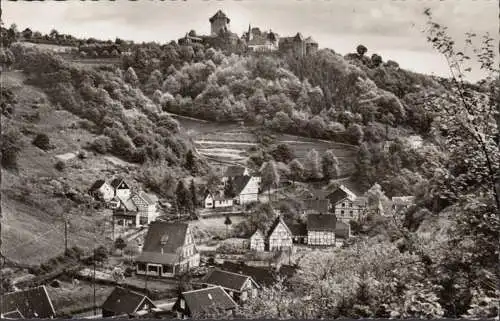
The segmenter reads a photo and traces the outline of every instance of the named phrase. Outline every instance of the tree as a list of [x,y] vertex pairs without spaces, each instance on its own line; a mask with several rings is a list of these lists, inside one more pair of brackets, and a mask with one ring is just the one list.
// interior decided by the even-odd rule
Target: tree
[[323,175],[324,179],[329,180],[333,178],[337,178],[338,177],[340,173],[338,160],[333,151],[334,150],[328,150],[323,154],[321,162]]
[[185,163],[185,168],[191,172],[193,172],[195,169],[195,160],[194,155],[192,151],[193,150],[189,150],[186,154]]
[[120,251],[121,255],[123,255],[123,251],[127,246],[127,244],[123,238],[120,237],[115,240],[115,242],[114,247],[118,250]]
[[193,178],[190,183],[190,187],[189,188],[191,196],[191,201],[195,209],[198,204],[197,194],[196,192],[196,188]]
[[233,180],[230,178],[229,178],[226,183],[224,187],[224,197],[230,199],[234,198],[236,195],[236,193]]
[[293,159],[295,158],[294,151],[289,145],[284,143],[280,143],[271,151],[271,155],[272,155],[275,161],[279,162],[288,163]]
[[129,67],[126,71],[124,75],[124,79],[125,81],[133,86],[137,86],[139,83],[139,79],[135,71],[132,67]]
[[51,147],[50,141],[48,136],[46,134],[42,133],[36,136],[32,143],[39,148],[45,151],[49,150]]
[[304,163],[304,169],[306,178],[310,180],[317,180],[321,178],[321,174],[320,161],[318,152],[314,149],[312,149],[306,156]]
[[59,34],[59,33],[56,29],[52,29],[49,34],[50,38],[55,39],[56,39]]
[[17,159],[18,155],[21,150],[23,145],[20,132],[16,128],[9,126],[3,126],[1,136],[0,144],[2,157],[1,162],[3,168],[17,170]]
[[228,236],[228,231],[229,227],[232,223],[232,222],[229,215],[227,215],[225,219],[224,223],[226,226],[226,239]]
[[189,211],[192,207],[191,198],[188,191],[185,187],[183,181],[179,181],[177,185],[176,192],[176,200],[177,206],[179,210]]
[[367,52],[367,48],[363,45],[358,45],[356,49],[357,52],[359,56],[365,56],[363,55]]
[[277,188],[279,184],[280,180],[280,176],[275,162],[276,161],[270,160],[263,165],[263,168],[261,173],[262,179],[261,183],[263,189],[267,189],[268,193],[269,201],[271,200],[270,197],[270,191],[273,187]]
[[295,158],[295,159],[290,162],[289,164],[290,174],[293,184],[295,184],[295,181],[299,181],[303,178],[304,174],[304,168],[303,166],[298,159]]
[[382,57],[379,55],[374,53],[371,57],[371,62],[373,67],[379,67],[382,63]]

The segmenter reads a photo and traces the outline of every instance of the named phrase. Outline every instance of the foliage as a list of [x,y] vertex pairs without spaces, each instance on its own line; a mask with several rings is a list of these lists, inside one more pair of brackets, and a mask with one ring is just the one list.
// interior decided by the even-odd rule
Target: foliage
[[230,199],[234,198],[236,195],[233,179],[229,178],[226,183],[224,187],[224,197]]
[[3,126],[1,135],[1,139],[0,143],[1,149],[2,161],[1,159],[2,168],[9,169],[17,169],[17,157],[23,146],[21,138],[21,134],[16,128],[2,124]]
[[64,161],[59,161],[53,166],[59,171],[64,171],[65,167],[66,169],[66,163],[65,165]]
[[302,180],[304,176],[304,167],[300,162],[298,159],[294,159],[288,164],[290,171],[290,177],[293,182]]
[[46,134],[42,133],[39,133],[34,139],[32,143],[39,148],[46,151],[50,149],[51,147],[50,141],[48,136]]
[[280,180],[280,176],[276,162],[271,160],[271,161],[266,162],[263,166],[261,173],[261,185],[263,189],[267,189],[269,193],[272,188],[277,188],[279,185]]
[[339,163],[337,158],[332,150],[327,150],[322,156],[321,161],[322,171],[324,179],[329,180],[338,177],[340,172],[339,167],[338,168]]
[[127,246],[127,244],[123,238],[119,237],[115,240],[114,247],[123,253],[123,251]]
[[177,206],[180,211],[189,212],[193,211],[193,205],[191,196],[189,192],[186,188],[183,181],[181,180],[177,183],[177,187],[175,193]]
[[321,178],[321,165],[319,156],[318,152],[314,149],[312,149],[306,156],[306,158],[304,162],[304,167],[305,177],[310,180],[317,180]]

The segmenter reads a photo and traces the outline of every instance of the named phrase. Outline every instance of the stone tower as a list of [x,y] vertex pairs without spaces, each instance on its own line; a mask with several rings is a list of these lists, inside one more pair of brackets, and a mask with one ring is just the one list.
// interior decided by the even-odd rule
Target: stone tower
[[230,20],[221,10],[218,10],[215,15],[210,18],[209,21],[211,25],[211,35],[215,36],[220,34],[221,30],[225,31],[229,30],[229,26]]

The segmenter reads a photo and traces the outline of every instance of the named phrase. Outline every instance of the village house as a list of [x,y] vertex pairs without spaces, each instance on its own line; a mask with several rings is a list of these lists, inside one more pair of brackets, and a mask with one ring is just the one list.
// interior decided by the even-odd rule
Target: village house
[[243,302],[256,297],[259,286],[250,276],[240,274],[219,269],[213,269],[203,278],[202,282],[205,287],[212,286],[220,286],[237,302]]
[[219,313],[223,311],[229,316],[231,316],[237,307],[236,303],[226,291],[221,286],[217,286],[184,292],[180,294],[172,309],[177,314],[177,318],[190,318],[194,319],[198,318],[209,317],[215,312]]
[[118,178],[113,179],[110,184],[114,191],[114,196],[120,197],[122,199],[129,199],[131,195],[131,190],[129,186],[122,177],[118,177]]
[[113,317],[130,317],[137,313],[142,311],[149,312],[156,308],[155,304],[146,296],[142,294],[117,286],[107,298],[102,306],[102,318]]
[[158,199],[155,195],[146,193],[142,191],[138,193],[134,193],[131,198],[132,201],[137,208],[139,220],[139,226],[147,225],[154,221],[159,216],[158,207]]
[[311,214],[307,216],[307,244],[314,246],[325,246],[340,245],[350,237],[350,227],[349,223],[338,221],[335,215]]
[[220,208],[231,207],[235,204],[234,203],[233,199],[224,198],[224,196],[219,193],[220,194],[212,193],[208,192],[205,197],[204,203],[204,207],[207,208]]
[[297,267],[283,264],[276,266],[273,270],[266,266],[266,267],[248,265],[247,263],[243,262],[236,262],[226,261],[221,264],[215,264],[216,268],[226,271],[233,272],[239,274],[250,276],[260,287],[268,287],[272,285],[276,282],[277,277],[282,277],[286,280],[291,278],[296,274]]
[[236,204],[244,205],[252,202],[256,202],[260,199],[258,197],[260,182],[260,177],[244,176],[239,176],[233,179],[234,189],[236,195],[234,199]]
[[265,247],[266,241],[264,234],[258,228],[252,235],[250,238],[250,249],[254,251],[260,252],[264,252],[265,251]]
[[307,244],[307,224],[302,222],[285,222],[292,233],[292,239],[294,244]]
[[367,200],[365,197],[358,197],[351,191],[345,186],[342,185],[332,193],[328,195],[328,199],[330,203],[330,211],[339,219],[345,221],[356,220],[360,220],[364,215],[366,210]]
[[97,180],[91,187],[88,192],[90,196],[97,200],[108,202],[114,197],[114,189],[104,180]]
[[171,277],[183,274],[192,268],[200,265],[200,255],[196,247],[190,227],[187,223],[172,223],[156,221],[149,225],[149,227],[140,256],[136,260],[136,273],[140,275],[146,275],[162,277]]
[[311,214],[307,216],[307,235],[308,233],[307,244],[310,245],[323,245],[330,246],[335,244],[335,233],[337,218],[333,215]]
[[51,300],[45,287],[46,286],[40,286],[28,289],[4,294],[1,297],[1,304],[0,317],[3,319],[34,319],[38,318],[43,319],[50,319],[55,318],[56,314]]

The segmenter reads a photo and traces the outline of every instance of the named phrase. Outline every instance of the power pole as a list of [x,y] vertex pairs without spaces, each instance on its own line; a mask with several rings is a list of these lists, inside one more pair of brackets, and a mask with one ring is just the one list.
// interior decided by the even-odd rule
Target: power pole
[[65,255],[68,255],[68,223],[66,217],[64,223],[65,245]]
[[93,304],[94,316],[98,315],[97,314],[96,305],[96,288],[95,284],[96,278],[96,255],[95,244],[93,252],[94,253],[93,264]]

